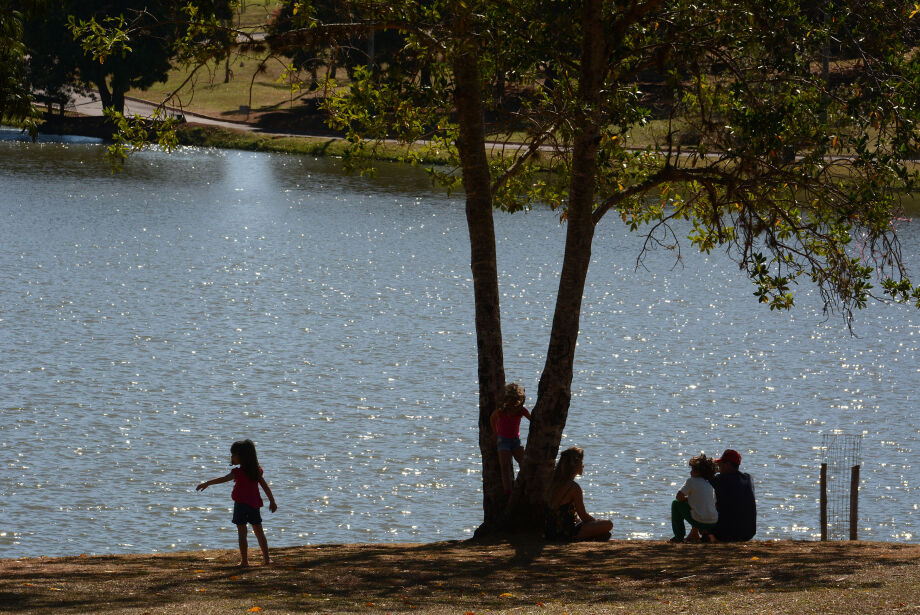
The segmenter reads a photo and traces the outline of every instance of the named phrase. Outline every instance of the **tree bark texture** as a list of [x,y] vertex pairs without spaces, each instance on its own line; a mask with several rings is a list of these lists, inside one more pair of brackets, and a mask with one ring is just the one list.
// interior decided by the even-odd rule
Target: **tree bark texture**
[[529,532],[542,532],[543,509],[570,403],[574,360],[580,321],[580,313],[595,227],[592,218],[595,195],[596,161],[600,136],[600,121],[598,107],[604,75],[604,40],[601,19],[601,0],[584,0],[582,12],[582,40],[579,96],[582,112],[577,122],[579,129],[574,138],[565,250],[546,361],[542,373],[525,451],[525,459],[517,480],[511,506],[511,514],[514,526]]
[[455,83],[454,100],[457,112],[459,128],[458,148],[463,170],[463,180],[466,197],[466,211],[471,249],[471,266],[474,288],[479,390],[479,437],[481,450],[484,521],[480,531],[488,533],[496,529],[504,512],[504,500],[495,437],[491,430],[489,419],[501,397],[504,386],[504,374],[497,267],[490,171],[486,154],[483,115],[482,81],[478,52],[467,21],[460,17],[455,24],[459,46],[452,60]]
[[111,82],[111,86],[104,72],[102,74],[92,79],[96,85],[98,90],[103,108],[111,108],[120,113],[124,113],[126,87],[119,84],[113,75]]
[[107,108],[112,107],[112,96],[110,92],[104,74],[102,77],[94,80],[98,90],[103,108]]

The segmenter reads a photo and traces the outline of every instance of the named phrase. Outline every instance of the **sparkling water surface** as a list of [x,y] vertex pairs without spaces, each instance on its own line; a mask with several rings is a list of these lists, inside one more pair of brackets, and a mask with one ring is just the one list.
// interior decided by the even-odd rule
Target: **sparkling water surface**
[[[113,176],[97,143],[22,143],[3,130],[0,154],[0,557],[160,551],[236,546],[228,484],[195,493],[196,483],[227,473],[232,440],[252,437],[280,509],[264,515],[270,545],[465,539],[481,520],[475,344],[468,241],[462,198],[433,191],[421,170],[385,165],[374,179],[345,175],[336,160],[198,149],[140,153]],[[815,295],[801,288],[792,313],[774,313],[754,302],[752,285],[723,254],[699,255],[685,245],[680,264],[671,250],[652,251],[636,270],[641,241],[612,215],[599,226],[585,299],[571,410],[562,445],[586,449],[585,492],[589,511],[614,519],[614,538],[666,538],[670,500],[686,476],[689,456],[736,447],[757,484],[760,539],[817,537],[820,438],[827,433],[863,434],[859,537],[917,542],[920,529],[914,462],[920,430],[916,414],[920,312],[907,306],[872,304],[857,315],[854,337],[838,317],[825,318]],[[546,349],[565,231],[552,211],[496,216],[507,376],[525,385],[532,405]],[[920,272],[920,221],[900,224],[906,260]]]

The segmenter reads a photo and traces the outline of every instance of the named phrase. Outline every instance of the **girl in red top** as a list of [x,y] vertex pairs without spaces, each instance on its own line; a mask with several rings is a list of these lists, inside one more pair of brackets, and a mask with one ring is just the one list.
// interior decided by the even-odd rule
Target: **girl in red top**
[[231,495],[234,504],[233,523],[237,525],[241,558],[240,567],[248,567],[247,523],[251,524],[262,552],[265,564],[271,565],[267,542],[262,526],[262,521],[259,509],[264,505],[259,493],[260,485],[269,501],[269,508],[272,513],[278,509],[272,493],[262,474],[262,470],[259,465],[254,444],[250,439],[234,442],[231,447],[231,464],[241,466],[232,470],[227,475],[201,483],[196,487],[196,491],[201,491],[212,485],[231,481],[235,482]]
[[514,382],[505,386],[503,404],[493,412],[490,418],[491,429],[497,436],[497,445],[503,488],[506,495],[511,494],[514,478],[512,457],[520,465],[523,459],[524,448],[521,444],[519,429],[521,418],[525,417],[530,421],[530,414],[524,406],[525,398],[524,388]]

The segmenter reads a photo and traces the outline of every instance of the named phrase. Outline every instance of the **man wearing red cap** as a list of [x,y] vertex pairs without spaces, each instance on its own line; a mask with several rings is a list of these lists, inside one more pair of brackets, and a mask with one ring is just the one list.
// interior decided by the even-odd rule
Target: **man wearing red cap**
[[734,449],[726,449],[716,462],[719,472],[711,482],[715,491],[718,514],[718,522],[712,532],[719,541],[748,541],[756,534],[756,505],[753,486],[750,475],[739,471],[742,456]]

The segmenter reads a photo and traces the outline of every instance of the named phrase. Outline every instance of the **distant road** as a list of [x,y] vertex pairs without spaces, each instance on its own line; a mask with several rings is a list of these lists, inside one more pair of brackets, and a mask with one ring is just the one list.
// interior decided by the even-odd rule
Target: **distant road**
[[[173,117],[182,116],[190,123],[210,125],[230,129],[269,135],[275,135],[299,137],[307,137],[312,136],[299,133],[285,133],[269,132],[261,130],[255,125],[243,122],[232,122],[190,112],[178,108],[166,106],[167,114]],[[65,109],[90,116],[103,116],[103,109],[101,101],[95,92],[87,96],[75,94],[71,102]],[[128,117],[136,115],[146,118],[152,117],[157,105],[151,102],[135,98],[126,97],[124,114]],[[493,151],[502,150],[515,150],[521,148],[520,144],[491,142],[486,145]],[[385,140],[385,142],[395,144],[400,143],[395,140]],[[542,145],[541,150],[550,151],[550,147]],[[329,139],[327,135],[320,136],[315,137]],[[427,143],[422,140],[418,143]]]
[[[170,117],[183,116],[187,121],[201,124],[212,125],[230,129],[255,132],[259,131],[255,126],[242,122],[235,122],[218,119],[190,112],[178,108],[166,106],[165,110]],[[98,94],[94,93],[89,95],[83,95],[75,94],[71,102],[66,109],[90,116],[103,116],[103,110],[102,104]],[[126,97],[124,114],[129,117],[136,115],[146,118],[152,117],[157,105],[153,103],[136,98]]]
[[[307,137],[311,136],[300,133],[287,133],[269,132],[259,129],[256,125],[244,122],[223,120],[183,110],[175,107],[167,106],[166,111],[169,116],[174,117],[183,116],[187,122],[215,126],[228,129],[270,135],[301,137]],[[71,103],[67,104],[66,109],[89,116],[103,116],[103,108],[98,93],[93,92],[89,95],[74,94]],[[157,105],[149,101],[130,97],[126,97],[124,115],[130,117],[136,115],[146,118],[152,117]],[[493,152],[500,151],[515,151],[523,148],[523,144],[500,142],[487,142],[487,149]],[[828,160],[846,159],[854,157],[849,155],[828,156]],[[717,158],[721,155],[716,152],[710,152],[702,155],[707,158]],[[554,151],[552,146],[543,145],[539,147],[539,151]],[[682,157],[693,156],[692,152],[683,152]],[[398,141],[388,139],[384,142],[397,144]],[[628,148],[641,152],[643,148]],[[317,138],[330,138],[325,135],[321,137],[317,134]]]

